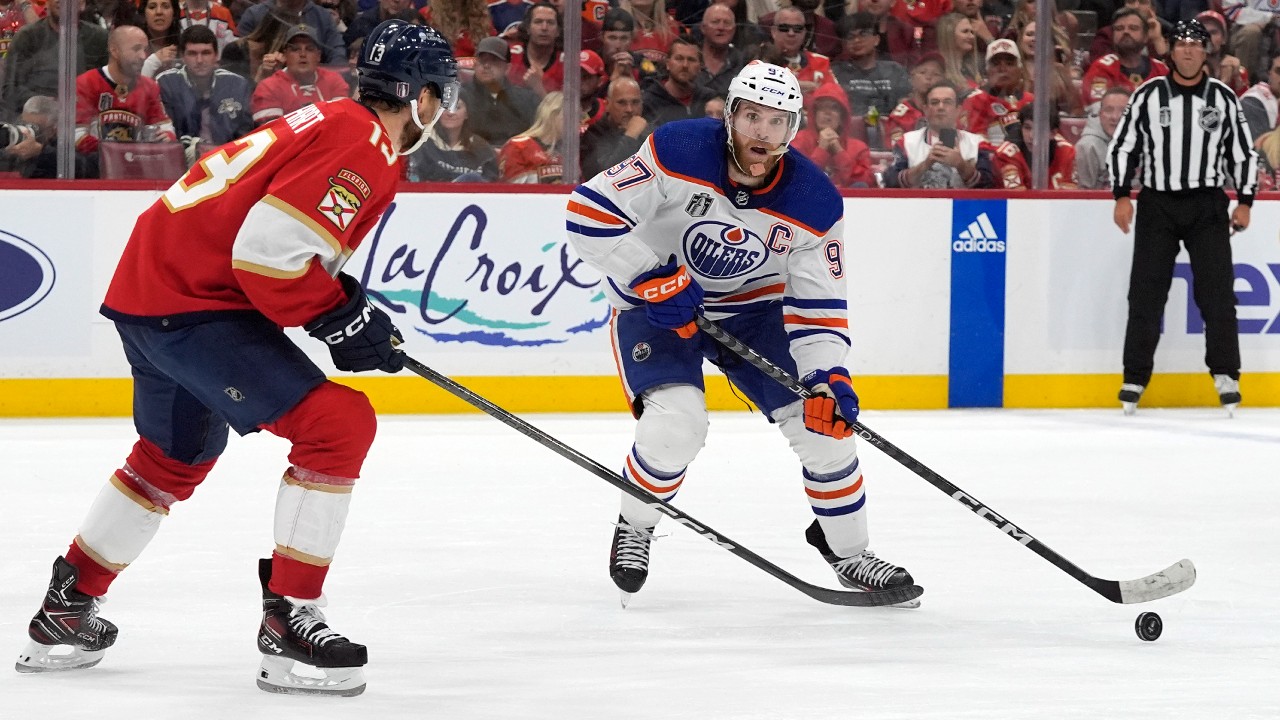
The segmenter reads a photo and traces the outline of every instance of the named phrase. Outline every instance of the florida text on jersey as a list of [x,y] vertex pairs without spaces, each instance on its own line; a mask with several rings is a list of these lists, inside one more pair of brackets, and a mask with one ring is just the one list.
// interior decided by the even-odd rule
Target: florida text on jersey
[[706,291],[705,310],[711,320],[764,308],[781,301],[791,350],[800,367],[826,367],[843,364],[849,345],[843,241],[843,201],[825,174],[799,152],[789,148],[768,185],[754,189],[732,183],[728,175],[725,127],[717,120],[697,119],[666,124],[655,131],[635,155],[575,188],[567,208],[568,238],[582,258],[607,275],[609,301],[620,311],[644,304],[628,285],[636,276],[664,264],[673,254]]

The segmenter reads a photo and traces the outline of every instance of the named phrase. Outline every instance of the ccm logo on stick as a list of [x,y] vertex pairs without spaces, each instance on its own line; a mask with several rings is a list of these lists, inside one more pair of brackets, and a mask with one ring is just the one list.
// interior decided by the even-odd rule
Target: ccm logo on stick
[[725,549],[732,550],[736,548],[731,544],[721,541],[719,537],[701,527],[687,518],[682,517],[669,508],[658,503],[646,503],[649,507],[662,513]]
[[979,501],[958,489],[951,497],[968,507],[977,515],[1012,537],[1016,541],[1025,546],[1036,539],[1001,516],[983,505]]

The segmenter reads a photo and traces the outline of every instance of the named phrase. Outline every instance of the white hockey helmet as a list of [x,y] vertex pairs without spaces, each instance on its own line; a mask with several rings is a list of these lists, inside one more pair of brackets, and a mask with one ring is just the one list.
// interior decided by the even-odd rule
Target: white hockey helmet
[[782,146],[786,147],[795,136],[800,126],[803,104],[801,88],[794,74],[787,68],[753,59],[731,81],[726,100],[724,119],[727,130],[732,131],[731,120],[738,100],[747,100],[768,107],[776,108],[791,113],[788,132]]

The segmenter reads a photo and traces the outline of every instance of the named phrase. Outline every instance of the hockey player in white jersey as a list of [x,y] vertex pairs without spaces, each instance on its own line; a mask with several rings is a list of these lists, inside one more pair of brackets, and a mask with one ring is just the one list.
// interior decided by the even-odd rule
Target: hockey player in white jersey
[[[724,121],[699,119],[668,123],[658,128],[635,155],[575,188],[567,207],[567,235],[580,257],[607,276],[607,293],[615,309],[611,325],[615,357],[637,423],[633,445],[622,467],[625,478],[665,501],[676,497],[688,467],[704,444],[708,427],[701,363],[708,358],[777,425],[801,461],[804,489],[816,518],[805,533],[847,588],[874,590],[914,584],[909,572],[870,553],[863,481],[850,425],[858,416],[858,399],[844,364],[849,349],[842,199],[824,173],[798,152],[787,149],[799,128],[802,99],[798,80],[785,68],[757,61],[746,66],[730,84]],[[624,494],[608,567],[625,603],[647,580],[650,546],[661,513]],[[699,311],[820,393],[805,402],[695,329],[694,318]]]

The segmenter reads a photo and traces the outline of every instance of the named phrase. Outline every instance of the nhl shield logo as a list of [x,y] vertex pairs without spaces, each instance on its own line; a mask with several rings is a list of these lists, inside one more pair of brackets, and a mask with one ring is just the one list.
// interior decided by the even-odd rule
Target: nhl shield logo
[[638,342],[633,348],[631,353],[632,359],[636,362],[642,362],[648,359],[652,353],[652,348],[647,342]]
[[1171,123],[1171,108],[1163,107],[1159,109],[1158,122],[1161,127],[1169,127]]
[[710,209],[712,203],[712,199],[710,195],[706,193],[696,193],[690,200],[685,209],[685,212],[692,217],[704,217]]
[[1222,111],[1215,107],[1204,107],[1199,110],[1199,114],[1198,121],[1201,128],[1207,132],[1212,132],[1218,130],[1222,122]]

